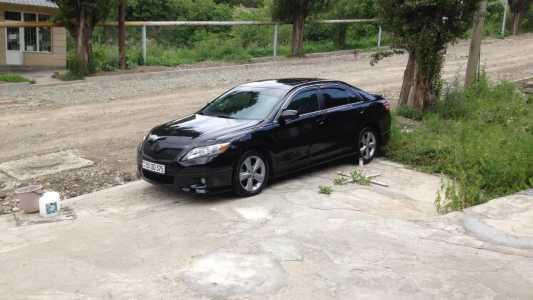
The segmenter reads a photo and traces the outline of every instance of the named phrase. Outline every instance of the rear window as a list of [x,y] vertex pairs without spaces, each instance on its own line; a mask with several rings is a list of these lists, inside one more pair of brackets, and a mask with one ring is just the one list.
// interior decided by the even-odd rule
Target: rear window
[[338,87],[332,87],[330,88],[325,88],[322,90],[324,101],[325,110],[327,109],[349,104],[353,102],[353,95],[342,88]]

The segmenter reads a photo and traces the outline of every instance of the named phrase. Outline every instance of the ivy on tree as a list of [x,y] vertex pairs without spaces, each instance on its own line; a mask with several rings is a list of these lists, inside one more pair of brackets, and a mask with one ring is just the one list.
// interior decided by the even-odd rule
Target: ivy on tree
[[312,13],[319,11],[327,7],[329,0],[273,0],[272,13],[273,20],[286,22],[290,22],[293,26],[292,35],[291,56],[304,56],[303,47],[304,27],[306,18]]
[[[402,87],[399,104],[411,107],[421,111],[426,110],[435,104],[440,91],[440,76],[444,60],[444,56],[448,45],[464,35],[467,30],[471,27],[474,15],[477,10],[480,0],[377,0],[378,13],[385,29],[392,33],[393,41],[393,49],[390,53],[397,52],[397,49],[403,49],[408,52],[409,56]],[[375,58],[379,60],[387,54],[379,53]]]

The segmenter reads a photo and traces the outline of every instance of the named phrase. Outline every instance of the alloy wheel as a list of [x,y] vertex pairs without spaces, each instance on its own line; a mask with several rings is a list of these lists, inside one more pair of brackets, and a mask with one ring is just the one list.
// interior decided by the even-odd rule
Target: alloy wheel
[[377,149],[377,139],[375,133],[370,130],[365,130],[362,134],[360,138],[359,146],[360,152],[361,157],[366,161],[369,161],[373,159],[376,153]]
[[252,193],[258,191],[263,185],[265,181],[266,175],[266,165],[264,161],[258,156],[253,155],[246,158],[242,163],[239,169],[239,182],[242,188],[247,192]]

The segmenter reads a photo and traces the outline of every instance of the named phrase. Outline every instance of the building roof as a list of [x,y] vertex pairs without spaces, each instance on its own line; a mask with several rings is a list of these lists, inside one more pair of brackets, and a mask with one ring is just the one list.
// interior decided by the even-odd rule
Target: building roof
[[57,8],[57,5],[53,2],[49,0],[0,0],[0,3],[15,4],[19,5],[34,6]]

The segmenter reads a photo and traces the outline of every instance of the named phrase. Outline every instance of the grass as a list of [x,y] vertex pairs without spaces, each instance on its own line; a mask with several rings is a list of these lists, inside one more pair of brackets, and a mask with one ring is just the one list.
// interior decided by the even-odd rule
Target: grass
[[27,78],[17,74],[3,73],[4,74],[0,74],[0,82],[16,83],[27,82],[33,83],[34,81],[31,80]]
[[[147,52],[147,61],[143,62],[142,56],[138,42],[133,40],[128,42],[127,59],[129,67],[134,69],[137,65],[168,66],[174,66],[208,61],[221,62],[230,62],[249,61],[254,58],[271,57],[273,51],[270,41],[271,37],[267,34],[268,40],[255,43],[243,40],[238,34],[208,34],[191,45],[178,47],[167,43],[159,43],[155,40],[150,40]],[[115,44],[111,45],[95,42],[93,46],[93,59],[95,71],[112,71],[118,68],[118,50]],[[323,52],[330,52],[339,50],[331,40],[324,40],[320,41],[305,41],[304,50],[307,54]],[[348,38],[345,49],[368,49],[376,47],[376,36],[372,34],[365,36],[361,36],[357,38]],[[280,43],[277,54],[281,57],[290,55],[290,47],[288,41],[280,39]],[[391,44],[389,35],[383,35],[383,45]],[[73,59],[75,53],[69,51],[69,62]]]
[[419,116],[401,109],[400,114],[420,119],[420,126],[408,131],[402,130],[395,120],[391,142],[387,149],[387,156],[394,160],[407,164],[428,172],[445,174],[450,180],[444,181],[441,192],[435,202],[437,209],[442,213],[458,210],[486,202],[491,199],[533,187],[533,99],[523,95],[514,84],[508,83],[490,84],[484,79],[477,86],[468,89],[450,88],[434,110]]

